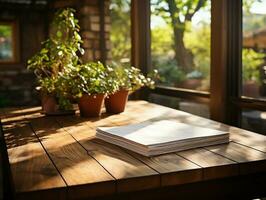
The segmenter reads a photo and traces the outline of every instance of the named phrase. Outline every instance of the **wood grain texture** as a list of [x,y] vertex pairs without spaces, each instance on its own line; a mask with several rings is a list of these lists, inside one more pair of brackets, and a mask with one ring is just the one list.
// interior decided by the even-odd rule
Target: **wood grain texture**
[[[238,179],[244,176],[253,176],[266,173],[265,136],[250,132],[196,116],[190,114],[143,101],[129,101],[125,112],[115,115],[104,114],[97,118],[82,118],[78,116],[46,117],[40,113],[40,107],[27,107],[19,109],[14,108],[1,110],[0,114],[4,125],[5,138],[12,168],[12,174],[15,184],[17,199],[43,199],[83,199],[100,197],[104,196],[123,199],[124,196],[130,198],[130,194],[136,194],[135,197],[143,197],[143,191],[153,191],[156,198],[160,200],[160,191],[169,188],[176,188],[172,194],[178,191],[183,192],[181,196],[186,197],[193,185],[197,185],[196,191],[200,193],[199,186],[206,185],[206,192],[220,180],[227,179]],[[96,127],[103,126],[125,125],[150,120],[154,121],[166,119],[230,132],[230,138],[233,142],[226,144],[194,149],[152,157],[146,157],[95,138]],[[225,189],[229,187],[228,192],[232,192],[230,182],[221,181]],[[216,191],[221,187],[217,185]],[[186,190],[181,189],[186,186]],[[151,195],[147,192],[147,197]]]
[[9,161],[11,167],[11,171],[16,193],[23,197],[23,194],[28,192],[39,191],[43,195],[38,198],[43,199],[51,198],[49,199],[61,199],[66,197],[66,185],[55,167],[49,158],[41,145],[37,139],[28,125],[26,125],[19,127],[14,126],[5,129],[5,139],[7,144]]
[[4,186],[4,180],[3,171],[2,167],[4,162],[3,161],[2,154],[0,154],[0,167],[1,165],[0,174],[0,200],[3,200]]
[[3,141],[4,139],[4,133],[2,131],[2,127],[1,120],[4,116],[4,113],[1,108],[0,111],[0,200],[3,200],[4,196],[4,162],[3,157],[5,152],[3,151],[5,151],[4,146],[5,145]]
[[260,172],[265,172],[266,168],[266,154],[262,152],[255,150],[255,149],[232,142],[228,144],[219,145],[207,147],[205,148],[209,150],[223,156],[236,162],[240,164],[239,165],[240,174],[246,174]]
[[[44,147],[67,184],[68,186],[68,199],[75,199],[88,198],[90,197],[111,194],[115,192],[115,184],[116,183],[112,182],[113,178],[109,173],[90,156],[88,154],[86,150],[70,135],[59,126],[56,121],[54,117],[46,118],[31,120],[31,124],[36,134],[39,138]],[[94,188],[102,188],[99,190]]]
[[206,180],[221,178],[233,176],[238,175],[238,167],[237,163],[233,161],[221,156],[214,153],[203,148],[199,148],[195,149],[179,152],[177,154],[195,163],[196,163],[203,168],[203,179]]
[[[82,119],[77,118],[74,120],[77,124],[78,121],[82,124],[78,126],[73,125],[73,120],[69,117],[64,118],[60,117],[62,118],[58,118],[59,123],[64,127],[68,127],[66,129],[76,140],[80,142],[83,147],[87,150],[89,155],[90,155],[106,169],[116,179],[118,192],[125,192],[144,189],[149,189],[161,186],[160,185],[160,178],[158,173],[149,167],[133,157],[124,151],[120,148],[114,145],[109,144],[105,142],[94,138],[96,130],[96,126],[90,122],[82,123]],[[109,121],[106,118],[98,121],[97,125],[103,124],[108,125]]]
[[156,171],[160,173],[161,177],[161,186],[166,186],[182,184],[195,182],[203,180],[202,179],[203,171],[201,167],[173,153],[151,157],[146,157],[144,156],[128,150],[124,150],[126,151],[130,154],[136,158],[149,166]]
[[245,130],[238,128],[234,127],[230,127],[230,129],[231,139],[236,142],[247,146],[263,152],[266,153],[266,136]]
[[[130,107],[122,114],[133,120],[140,121],[143,119],[144,121],[147,120],[169,119],[174,121],[186,123],[193,125],[220,130],[223,131],[228,131],[230,134],[230,139],[235,142],[255,149],[261,151],[265,153],[266,151],[266,136],[249,131],[217,122],[209,119],[194,115],[181,111],[150,103],[143,101],[139,101],[137,102],[129,102]],[[139,119],[139,113],[143,113],[143,118]]]

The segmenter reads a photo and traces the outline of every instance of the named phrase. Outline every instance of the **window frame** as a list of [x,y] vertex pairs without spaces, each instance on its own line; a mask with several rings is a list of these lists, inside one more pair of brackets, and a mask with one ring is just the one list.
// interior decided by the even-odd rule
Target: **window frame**
[[18,21],[16,20],[1,20],[0,18],[0,25],[10,25],[12,28],[12,41],[13,41],[12,45],[13,57],[11,59],[5,60],[0,60],[0,64],[14,64],[19,63],[20,59],[20,55],[19,34],[19,30]]
[[[174,88],[161,86],[157,86],[152,92],[158,94],[174,97],[179,97],[194,100],[198,102],[204,102],[210,105],[210,118],[217,121],[240,127],[241,125],[241,110],[245,108],[255,109],[262,111],[266,111],[266,101],[258,99],[250,98],[241,96],[242,78],[242,15],[242,0],[211,0],[211,67],[210,92],[206,92],[181,88]],[[146,74],[151,68],[151,41],[150,18],[150,0],[132,0],[131,10],[132,30],[132,65],[139,66]],[[143,96],[147,98],[147,94]]]

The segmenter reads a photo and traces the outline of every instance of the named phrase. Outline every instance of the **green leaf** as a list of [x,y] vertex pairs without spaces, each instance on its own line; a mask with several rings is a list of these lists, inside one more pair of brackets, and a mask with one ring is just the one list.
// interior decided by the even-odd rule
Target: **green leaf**
[[62,32],[58,30],[56,33],[57,37],[60,37],[58,38],[62,37]]

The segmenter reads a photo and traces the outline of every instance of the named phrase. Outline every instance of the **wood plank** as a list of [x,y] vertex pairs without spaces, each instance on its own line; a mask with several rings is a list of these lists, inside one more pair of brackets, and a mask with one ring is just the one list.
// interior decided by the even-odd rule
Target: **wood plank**
[[[138,113],[142,113],[146,120],[170,119],[174,121],[186,123],[198,126],[210,128],[219,130],[224,131],[228,131],[230,134],[230,139],[236,142],[250,147],[266,153],[266,136],[235,127],[233,127],[208,119],[181,111],[154,104],[148,103],[144,101],[139,101],[135,102],[130,102],[128,108],[124,114],[131,117],[129,118],[132,120],[139,118]],[[142,117],[139,121],[140,121],[144,118]],[[161,115],[157,114],[161,112]]]
[[202,180],[202,171],[201,167],[173,153],[151,157],[146,157],[144,156],[128,150],[126,150],[127,152],[136,158],[149,166],[156,171],[160,173],[161,179],[161,186],[167,186],[183,184],[197,182]]
[[266,136],[264,135],[259,134],[241,129],[236,127],[230,127],[230,129],[231,139],[236,142],[258,150],[263,152],[266,153]]
[[3,170],[3,167],[2,167],[4,163],[3,164],[2,154],[0,154],[0,167],[1,165],[0,170],[0,200],[3,200],[4,186]]
[[44,115],[40,113],[41,109],[41,107],[25,107],[21,108],[17,107],[15,108],[4,108],[0,110],[6,114],[3,116],[2,123],[5,125],[10,124],[21,124],[28,123],[30,118],[33,118],[44,117]]
[[130,101],[127,106],[126,111],[120,114],[121,116],[125,116],[129,118],[135,123],[142,122],[144,121],[153,119],[154,120],[176,118],[177,114],[181,117],[180,118],[184,117],[188,115],[188,113],[182,112],[180,112],[176,110],[162,106],[146,102],[147,101]]
[[[43,158],[39,155],[41,151],[47,150],[46,157],[54,167],[64,184],[68,186],[67,194],[69,199],[88,198],[108,194],[131,192],[135,193],[140,190],[156,189],[161,186],[186,185],[199,183],[203,180],[214,180],[226,177],[236,177],[240,174],[254,174],[258,172],[265,172],[266,167],[265,144],[265,137],[260,135],[229,126],[180,111],[175,110],[143,101],[129,102],[125,112],[118,115],[103,114],[102,117],[90,119],[82,118],[77,116],[55,117],[44,117],[40,112],[40,107],[18,109],[12,108],[6,110],[7,114],[4,118],[4,126],[7,139],[7,147],[13,150],[13,156],[14,162],[23,164],[20,169],[25,165],[30,166],[27,160],[32,160],[34,166],[43,162]],[[95,139],[95,128],[101,126],[124,125],[149,120],[158,120],[167,119],[215,129],[230,131],[231,139],[237,143],[232,142],[228,144],[214,146],[158,156],[149,158],[107,143],[100,140]],[[51,180],[43,177],[49,175],[49,167],[38,166],[42,168],[29,173],[33,176],[44,173],[41,177],[46,180],[31,187],[41,187],[28,192],[24,191],[16,193],[18,198],[39,198],[40,194],[49,199],[54,190],[60,190],[56,198],[66,198],[66,189],[62,195],[61,187],[44,188]],[[27,126],[30,121],[38,137],[31,131],[26,131],[31,127]],[[28,174],[23,171],[16,171],[17,175],[21,174]]]
[[4,195],[6,189],[9,184],[6,180],[7,180],[6,177],[8,177],[7,172],[5,171],[7,164],[5,159],[7,154],[6,155],[6,150],[4,146],[5,145],[4,138],[4,134],[2,130],[2,125],[1,120],[4,116],[5,113],[4,113],[3,109],[0,109],[0,148],[1,146],[0,153],[0,200],[3,200],[5,193]]
[[[221,156],[215,154],[207,150],[201,149],[199,153],[198,158],[194,157],[190,157],[195,152],[191,151],[187,151],[184,157],[189,156],[192,161],[199,161],[199,158],[206,158],[203,156],[210,156],[209,161],[208,159],[208,164],[201,161],[200,163],[194,162],[200,166],[204,167],[204,179],[209,179],[229,176],[238,174],[238,167],[235,162],[229,160]],[[116,118],[122,117],[123,116],[127,116],[128,120],[128,123],[133,123],[137,121],[133,117],[138,117],[141,121],[143,116],[141,114],[141,118],[137,115],[131,114],[134,113],[138,113],[137,109],[141,110],[147,120],[154,120],[158,120],[158,115],[161,119],[161,114],[168,119],[172,117],[176,120],[177,115],[183,119],[190,119],[185,121],[191,121],[195,123],[195,118],[190,117],[190,114],[185,113],[152,104],[148,104],[148,105],[144,102],[139,102],[142,106],[135,107],[134,105],[128,109],[124,114],[117,115]],[[159,172],[162,173],[161,169],[154,165],[154,160],[140,156],[136,156],[145,163],[152,167]],[[117,119],[115,119],[114,125],[121,125],[118,123],[116,123]],[[217,170],[219,173],[216,174]],[[112,121],[112,118],[109,119]],[[222,173],[221,172],[223,168]],[[143,107],[144,104],[144,109]]]
[[66,128],[66,129],[75,139],[81,143],[83,147],[87,150],[89,155],[90,155],[100,163],[112,176],[116,178],[117,182],[117,192],[125,192],[155,188],[160,186],[160,177],[158,173],[143,163],[133,157],[118,147],[94,138],[96,130],[96,125],[108,125],[108,118],[98,120],[97,123],[88,122],[81,119],[77,117],[73,119],[73,117],[58,117],[57,119],[61,126]]
[[27,122],[24,116],[19,113],[20,111],[20,109],[18,108],[3,108],[2,111],[4,114],[3,119],[2,117],[1,121],[3,125],[8,125],[23,124],[27,123]]
[[23,197],[25,193],[35,193],[38,199],[66,199],[66,185],[55,167],[49,158],[41,145],[37,139],[28,125],[25,125],[20,127],[15,126],[5,129],[5,139],[7,144],[9,161],[16,194],[18,198]]
[[203,179],[206,180],[228,177],[238,175],[238,167],[237,163],[222,156],[216,154],[203,148],[199,148],[195,149],[179,152],[177,154],[193,162],[202,167],[203,167]]
[[113,177],[100,165],[90,156],[89,156],[87,152],[73,137],[63,130],[62,130],[53,117],[51,118],[46,118],[32,119],[31,122],[33,129],[41,141],[44,147],[53,161],[62,176],[66,182],[68,186],[68,199],[81,199],[110,194],[113,194],[115,191],[115,185]]
[[228,143],[230,144],[215,145],[215,146],[206,147],[206,149],[230,159],[239,163],[239,166],[240,174],[244,174],[260,172],[265,172],[266,166],[266,154],[262,152],[256,150],[233,142]]
[[18,115],[20,113],[16,111],[18,111],[21,110],[17,107],[5,107],[0,109],[0,114],[1,118],[6,118],[12,116],[16,115],[14,114]]
[[3,109],[4,108],[0,108],[0,121],[5,117],[5,113]]
[[235,200],[244,199],[257,199],[260,197],[265,197],[266,193],[266,181],[266,174],[261,175],[253,174],[249,176],[236,176],[232,177],[199,182],[188,184],[180,185],[169,187],[156,188],[156,189],[130,193],[122,194],[116,199],[145,200],[160,200],[164,199],[169,200],[198,200],[220,200],[237,199]]

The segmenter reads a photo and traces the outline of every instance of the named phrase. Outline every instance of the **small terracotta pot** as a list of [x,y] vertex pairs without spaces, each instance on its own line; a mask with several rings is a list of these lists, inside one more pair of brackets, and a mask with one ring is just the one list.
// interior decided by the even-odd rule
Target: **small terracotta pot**
[[111,113],[120,113],[124,111],[125,109],[126,104],[128,99],[129,91],[125,90],[121,90],[111,95],[105,99],[105,102],[106,112]]
[[42,105],[42,109],[44,113],[52,113],[57,111],[57,103],[55,97],[52,95],[50,95],[42,94],[41,101]]
[[93,95],[83,94],[83,95],[79,100],[78,104],[80,111],[80,115],[84,117],[99,117],[101,114],[101,107],[103,106],[103,102],[104,100],[105,94],[99,94]]
[[200,79],[188,79],[184,81],[177,85],[179,87],[181,87],[187,89],[192,89],[194,90],[202,86],[201,85],[202,80]]
[[246,81],[243,85],[242,95],[250,97],[253,97],[258,98],[260,95],[259,86],[256,82],[252,81]]

